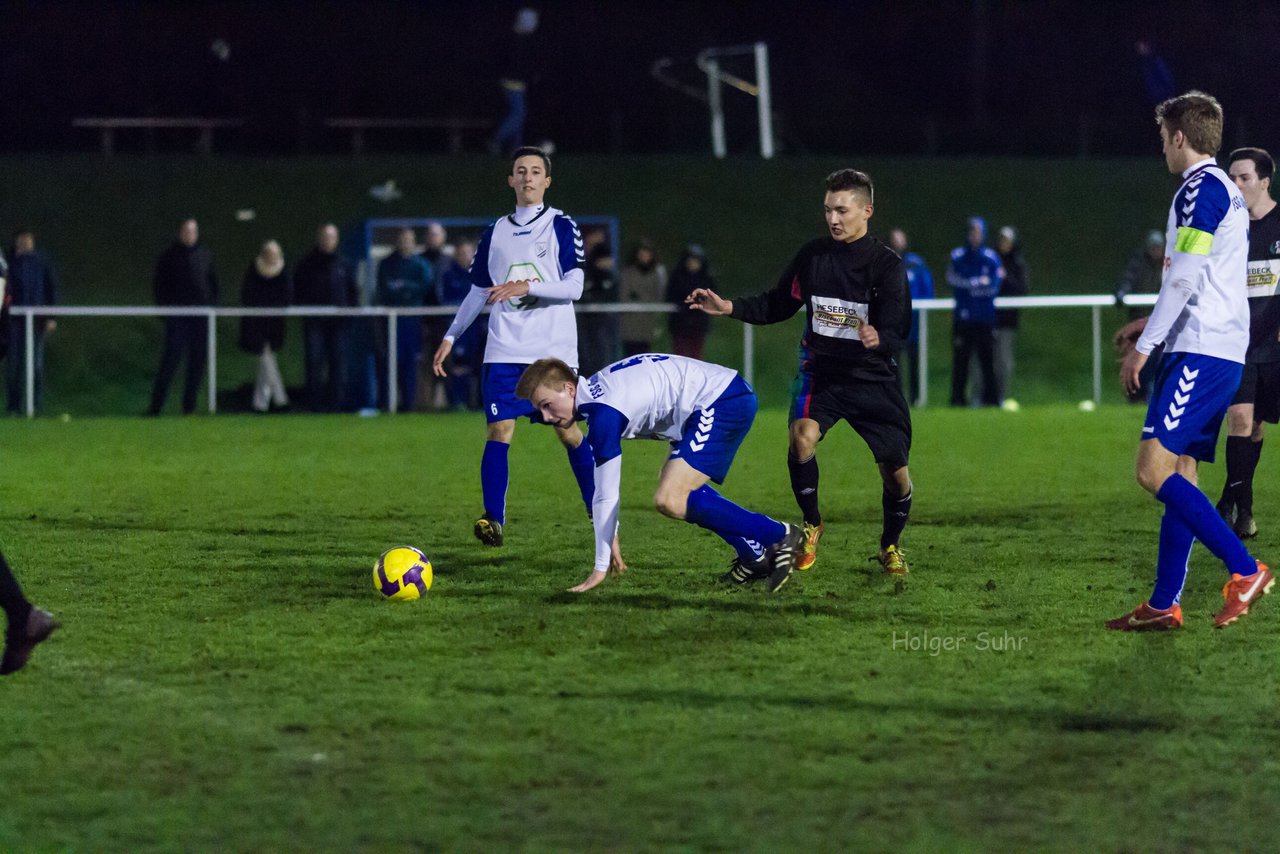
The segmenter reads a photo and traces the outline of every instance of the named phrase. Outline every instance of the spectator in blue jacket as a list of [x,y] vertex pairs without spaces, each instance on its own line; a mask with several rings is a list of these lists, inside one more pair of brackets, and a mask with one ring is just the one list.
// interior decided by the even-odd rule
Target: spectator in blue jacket
[[[49,306],[57,304],[58,283],[52,267],[44,255],[36,251],[33,230],[24,228],[15,232],[8,274],[8,288],[12,306]],[[8,319],[9,327],[7,339],[7,404],[9,413],[19,413],[22,409],[26,367],[25,356],[25,317],[14,315]],[[42,405],[45,335],[54,331],[57,322],[53,319],[36,317],[33,326],[33,384],[35,409],[39,411]]]
[[[417,252],[415,233],[411,228],[403,228],[397,236],[396,250],[378,263],[374,305],[398,307],[419,307],[439,304],[432,269]],[[416,405],[418,364],[423,348],[423,324],[421,316],[404,316],[397,319],[395,341],[389,343],[396,348],[399,410],[412,411]],[[384,395],[387,387],[385,349],[379,356],[379,394]]]
[[[446,388],[449,407],[454,409],[479,408],[479,380],[481,373],[487,323],[473,323],[454,342],[446,365],[448,373]],[[465,240],[456,244],[455,252],[441,278],[440,295],[442,305],[460,305],[473,287],[469,271],[476,249],[475,241]]]
[[946,277],[956,302],[953,318],[953,357],[951,406],[966,406],[966,389],[970,359],[977,352],[983,380],[982,404],[990,406],[1000,406],[1001,395],[994,367],[994,331],[996,323],[995,297],[999,294],[1004,277],[1004,271],[998,253],[984,245],[987,226],[982,218],[974,217],[968,221],[966,243],[952,251]]
[[[911,298],[913,305],[917,300],[934,298],[935,293],[933,277],[923,257],[917,253],[909,251],[907,234],[901,229],[893,229],[889,235],[889,246],[903,259]],[[920,324],[920,311],[912,311],[910,331],[900,358],[906,362],[909,385],[909,400],[913,406],[918,405],[920,398],[921,351],[919,330]]]

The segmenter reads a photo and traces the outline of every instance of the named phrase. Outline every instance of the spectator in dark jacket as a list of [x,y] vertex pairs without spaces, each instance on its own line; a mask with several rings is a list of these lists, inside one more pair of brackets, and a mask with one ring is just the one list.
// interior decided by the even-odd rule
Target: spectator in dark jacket
[[710,328],[710,317],[701,311],[689,311],[685,303],[686,298],[696,289],[716,290],[715,282],[709,271],[705,252],[699,244],[690,244],[671,274],[667,286],[667,301],[676,306],[677,311],[669,316],[669,328],[673,337],[673,353],[701,360],[705,340]]
[[[352,307],[358,304],[358,292],[352,265],[338,252],[339,232],[335,224],[327,223],[318,228],[316,242],[312,250],[299,261],[294,272],[294,305]],[[341,392],[345,371],[346,330],[350,327],[349,318],[307,317],[303,319],[304,352],[307,404],[312,410],[329,411],[342,409],[344,405]]]
[[[218,302],[218,284],[212,253],[199,242],[198,224],[195,219],[187,219],[181,223],[178,238],[158,259],[153,281],[156,304],[160,306],[216,306]],[[168,390],[179,363],[185,354],[187,363],[186,380],[182,402],[183,413],[194,413],[198,389],[206,362],[208,323],[206,317],[165,317],[162,356],[152,392],[149,414],[159,415],[167,398]]]
[[[289,406],[288,395],[275,355],[283,348],[285,336],[285,320],[284,316],[272,317],[249,316],[241,318],[240,345],[243,350],[257,357],[258,363],[252,403],[254,410],[265,413],[274,405],[281,408]],[[269,239],[262,246],[258,255],[246,270],[242,284],[241,302],[245,307],[262,308],[280,308],[289,306],[292,301],[292,273],[287,266],[279,242]]]
[[[448,376],[446,387],[448,404],[453,409],[480,408],[479,386],[488,324],[473,323],[455,339],[446,364]],[[473,286],[469,270],[475,255],[476,242],[464,240],[457,243],[454,256],[440,278],[440,305],[456,306],[461,304]]]
[[[34,232],[30,229],[21,229],[15,233],[10,259],[7,289],[12,306],[50,306],[58,303],[58,283],[52,267],[46,257],[36,250]],[[22,412],[26,370],[25,316],[13,316],[8,319],[7,356],[7,396],[8,412],[15,413]],[[54,331],[57,323],[53,318],[33,318],[33,399],[36,412],[42,408],[44,364],[44,341],[46,334]]]
[[596,244],[588,255],[584,278],[584,287],[577,312],[577,321],[581,375],[589,376],[619,359],[619,315],[615,313],[602,313],[583,311],[583,304],[616,304],[619,296],[618,277],[612,250],[607,240]]
[[[396,250],[379,262],[374,300],[375,305],[408,308],[438,305],[438,298],[432,269],[416,251],[416,239],[412,228],[403,228],[397,236]],[[423,348],[423,325],[421,316],[402,316],[397,319],[394,341],[389,343],[396,348],[399,400],[397,408],[402,411],[414,411],[417,398],[419,361]],[[387,362],[384,349],[379,355],[379,395],[385,395],[387,384],[385,374]]]
[[[1007,408],[1016,408],[1017,404],[1011,396],[1016,362],[1015,343],[1019,321],[1019,309],[996,309],[996,324],[994,332],[995,373],[1000,391],[1004,398],[1003,405]],[[995,249],[1001,260],[1005,273],[999,296],[1006,297],[1027,296],[1030,291],[1029,274],[1018,232],[1011,226],[1004,226],[998,231],[995,243]]]

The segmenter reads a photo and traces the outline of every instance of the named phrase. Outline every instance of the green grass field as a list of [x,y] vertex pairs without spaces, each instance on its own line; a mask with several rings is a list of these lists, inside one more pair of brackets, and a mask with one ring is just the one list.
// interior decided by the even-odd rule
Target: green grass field
[[[1210,628],[1224,574],[1198,546],[1183,602],[1189,625],[1173,636],[1114,635],[1099,627],[1148,595],[1160,508],[1131,481],[1140,409],[1108,405],[1089,415],[1066,407],[1026,407],[1022,412],[925,410],[916,416],[914,519],[904,540],[914,571],[902,585],[871,571],[880,510],[877,480],[865,447],[842,427],[820,449],[828,532],[817,566],[775,595],[716,586],[728,552],[710,533],[657,516],[649,502],[665,446],[638,441],[626,445],[622,541],[632,572],[582,598],[562,592],[589,571],[592,539],[564,459],[549,430],[522,427],[513,450],[507,548],[485,551],[472,538],[483,431],[478,416],[85,419],[0,422],[4,454],[0,541],[33,598],[65,622],[22,674],[0,681],[0,850],[1177,850],[1272,848],[1265,795],[1280,773],[1274,750],[1280,596],[1223,632]],[[767,409],[741,451],[724,492],[757,510],[794,517],[785,467],[785,413]],[[371,587],[370,566],[382,549],[404,542],[422,547],[436,563],[435,587],[418,603],[386,604]],[[1258,486],[1259,558],[1275,558],[1276,463],[1264,455]],[[1208,467],[1203,483],[1216,497],[1222,466]]]

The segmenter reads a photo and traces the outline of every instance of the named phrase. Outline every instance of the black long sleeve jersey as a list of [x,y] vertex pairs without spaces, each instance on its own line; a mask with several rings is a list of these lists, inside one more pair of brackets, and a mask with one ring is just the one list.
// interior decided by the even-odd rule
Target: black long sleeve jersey
[[[877,239],[866,234],[854,242],[843,243],[826,236],[804,245],[786,268],[774,288],[760,295],[733,298],[733,317],[755,325],[770,324],[791,318],[803,305],[807,313],[806,330],[800,345],[801,371],[840,380],[885,381],[897,378],[897,356],[910,329],[911,301],[902,258]],[[859,339],[858,328],[868,322],[879,333],[880,343],[873,349],[866,348]]]

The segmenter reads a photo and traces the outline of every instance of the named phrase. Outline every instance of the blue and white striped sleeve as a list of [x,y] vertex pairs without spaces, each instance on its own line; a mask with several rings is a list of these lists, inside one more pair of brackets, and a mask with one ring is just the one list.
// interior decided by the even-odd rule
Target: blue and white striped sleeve
[[583,292],[585,256],[583,240],[576,224],[570,217],[558,213],[553,222],[553,228],[558,248],[557,257],[561,278],[555,281],[535,282],[530,284],[530,294],[534,296],[556,299],[578,300]]

